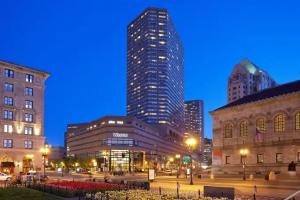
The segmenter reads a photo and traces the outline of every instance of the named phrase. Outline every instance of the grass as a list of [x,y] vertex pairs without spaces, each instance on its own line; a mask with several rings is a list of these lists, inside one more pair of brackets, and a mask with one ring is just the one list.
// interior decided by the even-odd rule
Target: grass
[[57,197],[49,194],[34,190],[26,188],[0,188],[0,199],[7,200],[48,200],[63,200],[63,198]]

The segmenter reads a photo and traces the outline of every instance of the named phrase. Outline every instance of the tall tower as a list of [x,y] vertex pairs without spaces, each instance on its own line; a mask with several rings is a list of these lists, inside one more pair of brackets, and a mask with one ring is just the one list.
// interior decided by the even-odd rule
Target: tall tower
[[182,129],[184,116],[184,70],[183,47],[179,36],[166,9],[148,8],[129,24],[127,28],[127,115],[136,117],[150,124],[169,124],[176,128]]
[[185,101],[184,104],[184,118],[185,132],[192,134],[198,135],[200,138],[200,149],[203,149],[204,133],[204,105],[202,100],[191,100],[189,101]]
[[245,96],[253,94],[265,89],[269,88],[274,87],[277,85],[275,81],[269,76],[267,72],[264,71],[250,61],[245,59],[246,60],[242,60],[239,64],[236,64],[228,80],[228,101],[229,103],[237,100]]

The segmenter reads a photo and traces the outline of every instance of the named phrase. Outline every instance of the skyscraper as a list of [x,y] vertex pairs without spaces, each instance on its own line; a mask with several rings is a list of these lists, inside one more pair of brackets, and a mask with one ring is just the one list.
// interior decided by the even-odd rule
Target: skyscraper
[[136,117],[150,124],[168,124],[180,129],[183,128],[184,108],[184,86],[183,47],[179,36],[166,9],[152,8],[148,8],[129,24],[127,28],[127,115]]
[[277,85],[275,81],[269,76],[267,72],[264,71],[250,61],[248,60],[242,60],[239,64],[235,65],[235,66],[228,80],[228,102],[232,102],[245,96],[256,93],[265,89],[273,87]]
[[192,134],[199,135],[200,139],[200,144],[201,149],[203,148],[204,130],[204,108],[203,101],[201,100],[192,100],[190,101],[185,101],[184,104],[184,118],[185,132]]

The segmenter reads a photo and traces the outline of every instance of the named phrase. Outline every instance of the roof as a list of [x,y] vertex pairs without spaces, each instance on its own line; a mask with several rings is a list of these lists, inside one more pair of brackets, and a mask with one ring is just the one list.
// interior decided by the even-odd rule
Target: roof
[[213,111],[218,111],[223,109],[232,107],[240,105],[254,102],[270,98],[288,94],[298,92],[300,92],[300,80],[298,80],[296,81],[280,85],[272,88],[266,89],[254,94],[246,96],[228,104],[219,108]]
[[45,71],[40,70],[35,68],[30,67],[18,64],[17,64],[13,62],[0,59],[0,63],[8,65],[12,67],[15,67],[21,69],[30,70],[36,73],[42,74],[43,76],[47,77],[51,74]]

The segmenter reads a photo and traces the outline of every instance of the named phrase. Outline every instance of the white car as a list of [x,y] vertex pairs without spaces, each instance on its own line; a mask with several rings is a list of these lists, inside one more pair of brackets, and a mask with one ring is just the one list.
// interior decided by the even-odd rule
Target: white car
[[0,181],[7,181],[11,180],[12,176],[10,175],[8,175],[4,173],[0,172]]

